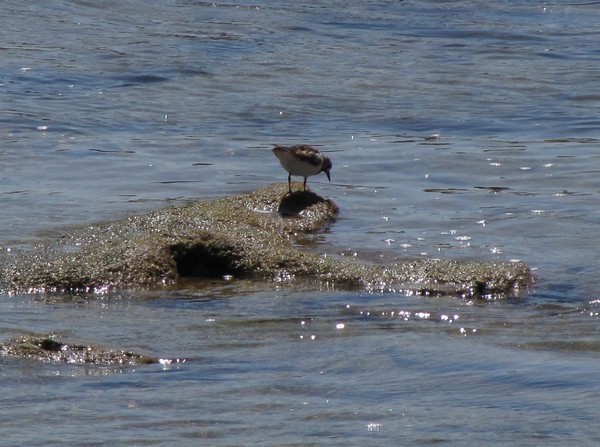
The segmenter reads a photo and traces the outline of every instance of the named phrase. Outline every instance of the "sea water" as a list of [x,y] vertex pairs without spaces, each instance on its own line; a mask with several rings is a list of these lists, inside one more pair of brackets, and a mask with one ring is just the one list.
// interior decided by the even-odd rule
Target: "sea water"
[[73,1],[3,2],[0,32],[0,257],[73,228],[185,202],[241,193],[288,178],[271,152],[272,144],[314,143],[333,160],[331,184],[323,175],[309,178],[309,187],[336,202],[342,213],[329,231],[309,241],[316,252],[370,263],[412,258],[523,260],[538,278],[531,292],[505,301],[481,302],[452,298],[312,290],[299,285],[274,285],[271,290],[239,280],[184,283],[178,289],[93,296],[0,296],[0,336],[54,332],[64,339],[139,352],[165,359],[155,366],[97,368],[0,358],[0,445],[392,445],[596,445],[600,440],[597,424],[600,303],[597,248],[600,157],[599,10],[595,2],[442,2],[424,1],[328,2]]

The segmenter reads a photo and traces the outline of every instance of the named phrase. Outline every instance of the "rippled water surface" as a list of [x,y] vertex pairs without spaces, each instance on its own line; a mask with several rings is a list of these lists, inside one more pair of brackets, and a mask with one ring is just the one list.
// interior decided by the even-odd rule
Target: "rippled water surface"
[[105,1],[3,2],[0,32],[0,255],[60,233],[66,229],[193,200],[243,192],[288,178],[270,152],[271,144],[308,143],[317,145],[333,159],[332,182],[321,176],[308,179],[313,190],[334,200],[342,211],[331,231],[314,239],[312,250],[369,261],[426,257],[523,261],[533,268],[538,282],[528,294],[505,301],[482,303],[454,299],[310,290],[298,285],[271,288],[239,281],[183,284],[179,289],[100,296],[1,296],[1,339],[18,334],[54,332],[65,338],[172,359],[172,364],[103,369],[0,358],[0,445],[388,445],[399,442],[415,445],[597,445],[599,322],[600,309],[597,244],[600,184],[600,53],[598,47],[600,11],[596,2],[286,2],[260,1],[249,3]]

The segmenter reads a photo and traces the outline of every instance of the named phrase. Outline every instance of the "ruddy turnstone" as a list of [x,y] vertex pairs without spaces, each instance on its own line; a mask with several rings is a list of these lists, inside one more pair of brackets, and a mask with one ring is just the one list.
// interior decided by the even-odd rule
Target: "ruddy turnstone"
[[309,145],[296,145],[287,147],[285,146],[275,145],[273,152],[278,159],[282,167],[289,173],[288,180],[289,193],[291,193],[291,175],[304,177],[304,191],[306,191],[306,184],[308,176],[316,175],[321,172],[325,172],[329,181],[331,181],[330,175],[330,171],[332,164],[329,158],[323,155],[320,151]]

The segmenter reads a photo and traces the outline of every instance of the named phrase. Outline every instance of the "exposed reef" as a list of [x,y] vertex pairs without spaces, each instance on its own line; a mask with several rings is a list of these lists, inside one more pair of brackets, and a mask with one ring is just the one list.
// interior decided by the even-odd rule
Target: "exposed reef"
[[473,297],[508,297],[518,295],[532,284],[533,278],[527,266],[517,262],[489,262],[433,260],[411,260],[387,265],[365,264],[321,256],[296,247],[291,242],[297,234],[321,232],[337,219],[338,209],[334,203],[311,192],[286,193],[288,185],[278,184],[264,187],[248,194],[167,208],[114,222],[94,225],[67,233],[57,240],[40,244],[30,250],[10,252],[0,267],[0,285],[6,292],[95,292],[115,289],[149,287],[175,282],[178,278],[191,276],[211,278],[228,276],[266,281],[283,281],[304,280],[313,282],[319,287],[354,289],[361,288],[371,291],[399,291],[418,294],[446,294]]
[[85,364],[99,366],[118,366],[151,364],[158,363],[159,359],[138,354],[132,352],[108,349],[87,345],[60,342],[52,333],[47,335],[26,335],[14,337],[0,344],[0,356],[31,359],[39,361],[75,364]]

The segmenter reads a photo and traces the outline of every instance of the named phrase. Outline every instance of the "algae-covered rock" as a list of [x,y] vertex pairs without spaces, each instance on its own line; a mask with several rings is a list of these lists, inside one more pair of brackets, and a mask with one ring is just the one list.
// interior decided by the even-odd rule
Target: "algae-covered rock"
[[52,334],[48,335],[25,335],[12,338],[0,345],[0,355],[18,358],[30,359],[47,362],[54,362],[74,364],[87,364],[99,366],[121,365],[138,365],[159,363],[157,358],[140,355],[132,352],[108,349],[82,344],[63,343]]
[[110,223],[94,225],[68,233],[56,241],[42,244],[27,252],[12,253],[1,270],[0,279],[6,289],[16,291],[100,291],[115,288],[149,287],[173,282],[182,277],[241,277],[267,281],[308,280],[329,288],[362,288],[372,291],[401,291],[411,293],[493,297],[515,295],[529,286],[533,279],[528,268],[522,263],[497,263],[426,260],[407,261],[389,265],[362,264],[317,255],[294,247],[290,241],[298,234],[322,231],[335,221],[339,209],[334,203],[311,192],[297,191],[289,195],[285,184],[268,186],[247,194],[168,208]]

